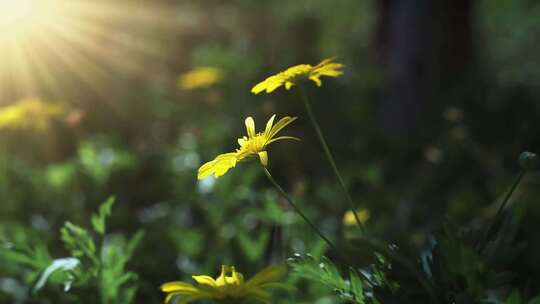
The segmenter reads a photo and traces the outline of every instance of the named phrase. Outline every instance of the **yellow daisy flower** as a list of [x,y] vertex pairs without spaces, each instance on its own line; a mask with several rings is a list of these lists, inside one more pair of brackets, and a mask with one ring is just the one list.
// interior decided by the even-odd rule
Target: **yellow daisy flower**
[[176,296],[183,296],[176,304],[185,304],[196,300],[205,299],[213,300],[217,302],[234,301],[245,299],[252,299],[257,300],[263,303],[271,303],[271,294],[266,290],[270,288],[287,288],[287,285],[277,282],[285,273],[285,268],[281,266],[270,266],[262,270],[249,280],[245,281],[243,275],[232,266],[223,265],[221,268],[221,274],[215,279],[206,275],[196,275],[191,277],[197,282],[196,286],[192,284],[180,281],[169,282],[161,285],[161,290],[166,293],[165,304],[169,303],[171,299]]
[[223,78],[223,74],[221,70],[217,68],[213,67],[200,67],[192,70],[181,75],[178,79],[178,86],[183,89],[190,90],[200,88],[206,88],[221,82]]
[[254,156],[258,156],[262,165],[266,167],[268,163],[268,157],[266,147],[270,144],[279,140],[288,139],[299,140],[297,137],[285,136],[275,137],[281,130],[298,118],[286,116],[282,118],[274,125],[273,123],[276,115],[274,114],[268,121],[264,132],[255,133],[255,123],[252,117],[247,117],[245,121],[247,132],[247,136],[238,139],[239,148],[234,152],[222,154],[218,155],[215,159],[202,165],[198,171],[198,179],[202,179],[212,174],[216,178],[222,176],[231,168],[235,167],[236,163],[249,157]]
[[[352,211],[350,210],[344,214],[343,219],[343,224],[346,226],[354,226],[358,225],[358,224]],[[363,224],[365,224],[369,219],[371,215],[368,209],[363,208],[357,211],[356,211],[359,221]]]
[[14,104],[0,108],[0,130],[8,129],[13,130],[22,129],[34,131],[44,131],[48,129],[52,120],[63,115],[65,111],[61,105],[57,104],[48,103],[36,98],[27,98],[19,101]]
[[314,66],[307,64],[302,64],[291,67],[284,71],[267,78],[253,87],[251,91],[252,93],[257,94],[263,91],[270,93],[284,85],[287,90],[302,80],[308,79],[313,81],[318,86],[322,85],[320,78],[322,76],[337,77],[344,73],[340,70],[343,68],[343,64],[333,62],[335,58],[328,58],[319,63],[318,65]]

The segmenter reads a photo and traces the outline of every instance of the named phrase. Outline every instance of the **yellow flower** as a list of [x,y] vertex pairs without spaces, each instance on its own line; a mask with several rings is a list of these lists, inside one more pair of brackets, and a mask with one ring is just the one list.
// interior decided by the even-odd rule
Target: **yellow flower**
[[218,301],[236,301],[246,299],[252,299],[257,300],[263,303],[270,303],[271,299],[271,294],[266,290],[270,288],[288,288],[285,284],[277,282],[285,273],[285,268],[281,266],[269,266],[258,273],[248,281],[244,281],[243,275],[232,266],[223,265],[221,268],[221,274],[215,279],[206,275],[196,275],[191,277],[197,282],[196,286],[189,283],[178,281],[169,282],[161,285],[161,290],[167,294],[165,301],[166,304],[175,296],[183,296],[177,304],[183,304],[202,299],[208,299]]
[[14,104],[0,108],[0,130],[5,129],[24,129],[36,131],[43,131],[48,129],[50,124],[51,120],[64,114],[64,108],[57,104],[52,104],[44,102],[36,98],[28,98],[19,101]]
[[[350,210],[344,214],[343,219],[343,224],[346,226],[356,226],[357,224],[355,217],[352,211]],[[368,221],[369,217],[370,219],[370,214],[369,210],[363,208],[357,211],[356,212],[356,213],[361,223],[363,224]]]
[[318,86],[322,85],[320,78],[322,76],[337,77],[344,73],[340,70],[343,68],[343,64],[333,62],[335,58],[328,58],[319,63],[318,65],[314,66],[307,64],[302,64],[291,67],[284,71],[267,78],[253,87],[251,91],[252,93],[257,94],[263,91],[270,93],[283,85],[288,90],[300,81],[307,79],[312,80]]
[[180,88],[188,90],[199,88],[206,88],[221,82],[223,78],[223,74],[221,70],[217,68],[213,67],[200,67],[192,70],[181,75],[178,80],[178,84]]
[[262,165],[266,167],[268,163],[268,157],[266,147],[270,144],[279,140],[288,139],[299,140],[297,137],[285,136],[275,137],[281,130],[298,118],[288,116],[281,118],[274,126],[273,122],[276,115],[273,115],[268,121],[264,132],[255,133],[255,123],[252,117],[247,117],[245,121],[247,132],[247,136],[238,139],[239,148],[234,152],[222,154],[218,155],[215,159],[202,165],[198,171],[198,179],[202,179],[209,175],[213,174],[215,178],[222,176],[231,168],[235,167],[236,163],[249,157],[258,156]]

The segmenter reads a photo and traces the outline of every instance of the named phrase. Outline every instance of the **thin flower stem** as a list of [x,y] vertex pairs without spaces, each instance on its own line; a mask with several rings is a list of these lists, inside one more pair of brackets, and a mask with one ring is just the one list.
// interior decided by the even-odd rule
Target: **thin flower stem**
[[301,84],[299,84],[299,88],[300,94],[309,117],[312,125],[317,135],[319,141],[324,151],[326,157],[331,166],[334,173],[341,187],[343,192],[347,199],[350,208],[353,214],[359,228],[361,232],[365,232],[365,229],[357,214],[355,205],[347,189],[339,171],[332,155],[329,149],[324,136],[320,127],[316,119],[306,94],[304,86]]
[[503,212],[510,198],[523,178],[527,170],[522,170],[517,177],[509,190],[503,200],[503,201],[499,207],[495,216],[491,222],[490,225],[479,244],[479,248],[481,251],[486,244],[487,244],[489,235],[491,234]]
[[[347,199],[350,208],[354,216],[359,228],[363,232],[365,232],[365,228],[360,220],[356,211],[355,205],[347,189],[333,157],[329,149],[321,129],[316,119],[308,99],[303,85],[299,85],[299,90],[305,107],[313,127],[317,135],[319,141],[324,151],[326,157],[331,166],[334,173]],[[397,253],[392,251],[378,241],[367,237],[362,237],[367,243],[376,249],[385,253],[389,258],[402,265],[414,274],[419,282],[428,293],[434,303],[440,303],[434,291],[432,286],[412,264],[404,257]]]
[[287,201],[293,208],[312,229],[326,242],[331,249],[337,252],[336,248],[332,242],[318,229],[316,225],[312,223],[309,219],[299,208],[292,199],[275,180],[267,169],[266,167],[262,166],[264,172],[267,177],[273,185],[278,191]]

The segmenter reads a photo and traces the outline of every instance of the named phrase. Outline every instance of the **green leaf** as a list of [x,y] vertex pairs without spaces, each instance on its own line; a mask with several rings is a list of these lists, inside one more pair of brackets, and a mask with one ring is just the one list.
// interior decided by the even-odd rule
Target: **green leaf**
[[349,271],[350,279],[344,279],[335,265],[330,260],[325,257],[322,257],[320,262],[316,260],[309,254],[305,255],[295,254],[296,255],[288,260],[289,265],[293,268],[293,275],[306,279],[318,282],[330,288],[336,292],[338,296],[352,302],[360,304],[365,303],[364,291],[363,284],[359,275],[353,270]]
[[138,231],[128,242],[123,235],[113,236],[106,241],[101,253],[101,257],[102,265],[99,286],[102,303],[107,303],[126,304],[130,303],[136,289],[136,285],[138,276],[133,272],[126,270],[126,265],[131,257],[137,245],[141,240],[144,234],[142,231]]
[[52,262],[52,259],[40,235],[36,234],[30,229],[24,228],[15,224],[9,223],[0,225],[0,258],[10,264],[9,267],[17,265],[32,271],[31,277],[37,277],[38,273]]
[[103,203],[101,205],[97,214],[93,214],[91,218],[91,223],[95,231],[101,235],[104,235],[106,230],[106,226],[105,224],[107,217],[111,215],[111,210],[113,205],[115,201],[115,198],[111,196]]
[[67,250],[69,250],[72,256],[79,258],[84,257],[88,258],[97,265],[100,263],[96,256],[96,247],[92,239],[87,231],[83,228],[73,224],[67,221],[61,229],[61,238]]
[[355,299],[357,303],[364,303],[363,284],[359,276],[354,269],[350,268],[350,282],[352,294],[355,296]]
[[514,290],[508,298],[505,303],[506,304],[520,304],[522,303],[521,298],[521,296],[519,292],[520,291]]
[[126,249],[125,256],[128,258],[126,259],[130,259],[133,254],[134,251],[144,237],[144,231],[142,230],[138,230],[131,238],[126,246]]

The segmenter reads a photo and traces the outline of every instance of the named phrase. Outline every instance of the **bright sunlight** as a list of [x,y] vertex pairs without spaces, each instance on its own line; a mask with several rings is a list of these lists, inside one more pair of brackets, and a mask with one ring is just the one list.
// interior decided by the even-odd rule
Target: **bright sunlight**
[[146,25],[148,29],[155,24],[156,20],[149,16],[159,16],[159,5],[144,5],[134,6],[125,1],[77,0],[0,0],[0,95],[5,97],[36,94],[40,92],[47,92],[61,99],[67,92],[59,84],[58,77],[66,77],[71,81],[79,83],[98,93],[103,83],[110,80],[112,68],[120,73],[132,70],[135,65],[134,56],[126,56],[125,49],[133,53],[147,55],[151,52],[136,45],[141,41],[131,32],[127,34],[128,25]]
[[0,80],[14,84],[12,90],[23,91],[33,91],[38,83],[48,82],[42,77],[50,67],[48,63],[53,57],[62,58],[61,61],[72,62],[76,61],[72,51],[74,42],[78,39],[90,42],[91,38],[82,31],[84,24],[88,21],[84,14],[85,2],[81,1],[35,0],[0,0]]

